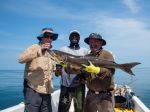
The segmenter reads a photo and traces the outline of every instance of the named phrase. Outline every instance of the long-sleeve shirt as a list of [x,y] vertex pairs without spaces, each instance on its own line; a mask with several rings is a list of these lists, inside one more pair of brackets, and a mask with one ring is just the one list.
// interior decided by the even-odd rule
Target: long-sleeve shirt
[[32,88],[34,90],[40,93],[46,94],[50,94],[52,91],[52,73],[55,66],[53,59],[53,58],[46,50],[45,53],[42,53],[41,48],[41,46],[37,44],[34,44],[28,48],[21,54],[19,59],[19,63],[25,63],[25,66],[24,77],[27,82],[28,86]]
[[[114,87],[114,79],[113,74],[114,76],[115,69],[106,68],[100,67],[100,69],[101,69],[99,74],[96,75],[92,74],[86,74],[88,75],[87,80],[87,85],[88,89],[95,91],[103,91],[111,89],[115,88]],[[105,59],[110,61],[114,61],[114,59],[111,53],[107,51],[102,49],[101,51],[95,54],[90,53],[90,54],[87,55],[99,57],[102,59]]]

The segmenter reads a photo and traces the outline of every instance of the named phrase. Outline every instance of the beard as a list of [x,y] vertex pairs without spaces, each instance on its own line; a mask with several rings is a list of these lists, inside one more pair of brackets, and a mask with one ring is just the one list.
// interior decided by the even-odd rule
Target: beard
[[90,48],[93,53],[95,53],[99,51],[101,47],[102,46],[96,45],[90,45]]

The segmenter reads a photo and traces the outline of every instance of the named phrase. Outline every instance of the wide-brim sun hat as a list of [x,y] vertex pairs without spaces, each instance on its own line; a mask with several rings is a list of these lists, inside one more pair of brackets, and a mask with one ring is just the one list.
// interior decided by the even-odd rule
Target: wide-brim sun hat
[[95,33],[91,33],[89,36],[84,39],[84,42],[88,44],[89,44],[89,39],[93,39],[91,38],[96,39],[97,39],[101,41],[102,41],[102,46],[106,45],[106,41],[104,40],[100,34]]
[[55,34],[52,28],[43,28],[41,33],[38,37],[37,35],[37,38],[40,42],[42,38],[46,35],[50,35],[51,36],[53,41],[54,41],[58,38],[58,34],[56,32]]

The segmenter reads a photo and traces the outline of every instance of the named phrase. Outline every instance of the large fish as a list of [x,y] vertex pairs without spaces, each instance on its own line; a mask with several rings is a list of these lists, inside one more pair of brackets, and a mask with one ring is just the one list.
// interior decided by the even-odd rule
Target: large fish
[[98,57],[88,56],[78,56],[72,55],[68,53],[63,52],[58,50],[50,50],[49,53],[56,58],[59,62],[63,62],[67,67],[66,69],[67,73],[72,74],[76,74],[81,73],[82,67],[83,69],[83,64],[88,64],[88,62],[92,62],[95,66],[98,66],[108,68],[115,68],[113,69],[117,68],[122,70],[127,73],[131,75],[135,75],[134,74],[131,69],[132,68],[137,65],[142,63],[136,62],[127,63],[121,64],[117,64],[116,62],[102,59]]

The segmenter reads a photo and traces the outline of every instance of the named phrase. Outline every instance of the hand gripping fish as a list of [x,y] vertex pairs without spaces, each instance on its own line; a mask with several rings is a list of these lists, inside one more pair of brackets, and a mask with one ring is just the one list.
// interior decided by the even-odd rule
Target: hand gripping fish
[[81,73],[82,67],[83,69],[83,64],[87,64],[88,62],[92,62],[93,64],[93,65],[102,67],[107,68],[115,68],[113,69],[117,68],[122,70],[127,73],[131,75],[136,75],[132,72],[131,68],[132,68],[137,65],[142,63],[137,62],[133,62],[121,64],[117,64],[116,62],[102,59],[98,57],[88,56],[78,56],[72,55],[68,53],[63,52],[58,50],[51,50],[49,51],[50,55],[51,55],[56,58],[59,62],[63,62],[66,66],[66,69],[67,73],[72,74],[76,74]]

